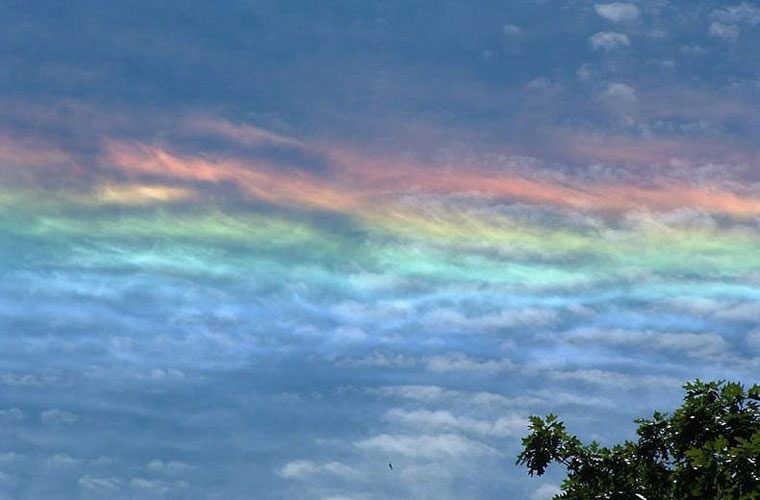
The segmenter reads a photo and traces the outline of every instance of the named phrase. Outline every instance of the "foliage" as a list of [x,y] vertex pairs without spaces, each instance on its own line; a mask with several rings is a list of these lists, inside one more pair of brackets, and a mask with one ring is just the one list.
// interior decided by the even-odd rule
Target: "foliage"
[[580,500],[597,499],[632,499],[647,500],[704,499],[760,500],[760,384],[745,390],[741,384],[722,381],[708,382],[697,380],[683,386],[686,392],[682,405],[670,415],[655,412],[651,419],[636,419],[638,439],[608,448],[593,442],[587,445],[566,431],[564,423],[551,413],[544,419],[534,416],[530,418],[530,434],[522,440],[523,448],[516,463],[527,466],[529,475],[543,475],[550,463],[557,462],[566,466],[567,476],[562,485],[562,492],[555,499]]

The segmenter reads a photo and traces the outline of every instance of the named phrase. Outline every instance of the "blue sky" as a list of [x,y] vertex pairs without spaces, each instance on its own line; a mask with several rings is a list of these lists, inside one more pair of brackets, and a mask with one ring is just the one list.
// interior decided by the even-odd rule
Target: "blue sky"
[[760,365],[760,254],[759,81],[760,6],[747,2],[648,0],[621,2],[534,0],[507,2],[325,1],[238,1],[226,2],[5,2],[0,8],[0,498],[18,499],[369,499],[552,498],[562,477],[558,469],[537,480],[513,464],[530,414],[558,413],[581,438],[609,444],[633,436],[633,419],[677,406],[683,381],[697,377],[757,382]]

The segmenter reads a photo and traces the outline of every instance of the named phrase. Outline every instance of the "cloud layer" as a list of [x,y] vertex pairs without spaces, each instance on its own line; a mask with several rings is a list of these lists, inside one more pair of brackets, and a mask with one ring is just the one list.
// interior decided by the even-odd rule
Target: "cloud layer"
[[3,7],[0,84],[0,390],[0,498],[344,498],[548,498],[557,492],[558,475],[532,481],[513,465],[528,414],[556,412],[582,437],[608,443],[631,436],[632,419],[675,405],[681,383],[691,377],[753,380],[760,369],[760,197],[757,119],[757,9],[746,2],[719,7],[704,2],[532,2],[528,4],[445,2],[432,11],[425,2],[313,3],[233,2],[221,9],[194,0],[180,5],[96,8],[83,4]]

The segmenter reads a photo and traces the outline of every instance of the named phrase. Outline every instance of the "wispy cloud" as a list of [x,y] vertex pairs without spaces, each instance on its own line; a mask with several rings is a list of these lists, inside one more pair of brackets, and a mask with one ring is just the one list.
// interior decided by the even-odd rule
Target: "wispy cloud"
[[619,22],[632,21],[638,19],[641,10],[634,4],[630,3],[612,2],[614,3],[599,4],[595,4],[594,9],[599,16],[614,22]]

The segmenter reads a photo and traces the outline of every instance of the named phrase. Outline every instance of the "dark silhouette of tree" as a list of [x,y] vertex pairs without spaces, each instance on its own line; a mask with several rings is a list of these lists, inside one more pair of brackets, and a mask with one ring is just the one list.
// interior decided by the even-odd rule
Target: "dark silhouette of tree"
[[708,382],[697,380],[683,386],[686,393],[682,405],[670,415],[655,412],[651,419],[636,419],[638,439],[606,448],[595,442],[584,444],[575,436],[568,433],[563,422],[551,413],[544,419],[534,416],[530,417],[530,434],[522,440],[523,450],[518,456],[517,465],[527,465],[529,475],[542,475],[552,462],[566,466],[567,476],[562,485],[562,491],[555,499],[580,500],[601,499],[618,500],[670,500],[695,499],[760,500],[760,384],[745,390],[741,384],[722,381]]

